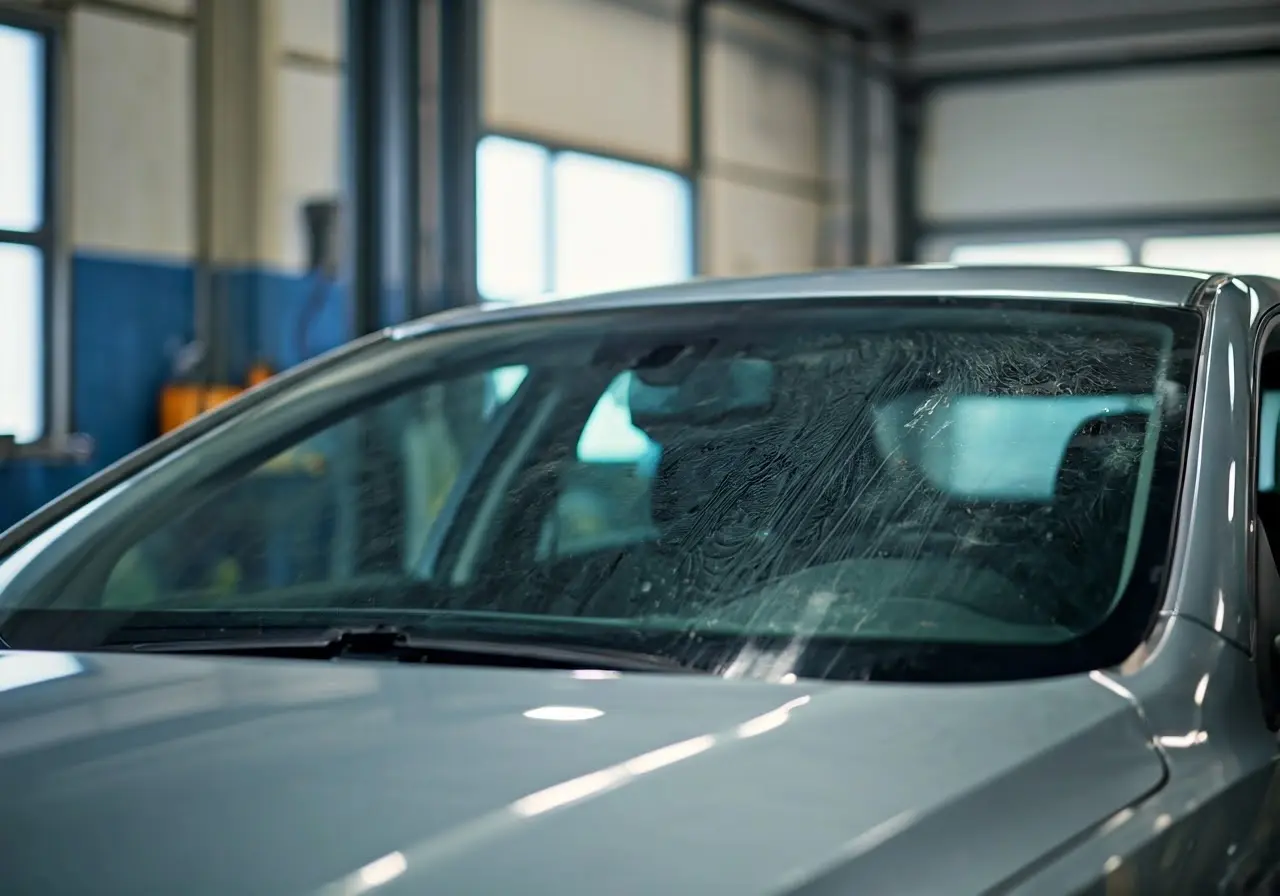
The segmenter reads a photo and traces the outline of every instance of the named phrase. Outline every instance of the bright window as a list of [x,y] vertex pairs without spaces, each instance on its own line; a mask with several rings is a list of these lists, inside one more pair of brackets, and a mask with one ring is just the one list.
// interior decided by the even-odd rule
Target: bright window
[[42,174],[41,169],[43,100],[41,86],[43,63],[43,42],[38,34],[31,31],[0,25],[0,119],[5,137],[0,143],[0,230],[30,232],[38,229],[41,222],[41,204]]
[[[478,284],[481,297],[489,301],[530,301],[549,293],[572,294],[642,287],[684,280],[693,274],[690,192],[687,180],[671,171],[582,153],[550,150],[536,144],[492,135],[480,141],[477,160],[478,206]],[[580,459],[587,462],[641,462],[652,452],[652,444],[631,422],[628,410],[611,389],[588,424],[579,447]],[[494,400],[503,401],[520,385],[525,371],[516,368],[493,379]]]
[[547,249],[547,195],[549,152],[537,145],[491,136],[480,143],[477,162],[478,284],[480,294],[487,299],[522,300],[536,297],[548,290]]
[[47,245],[43,215],[44,174],[44,37],[35,31],[0,25],[0,170],[0,319],[0,435],[12,435],[21,443],[40,438],[44,427],[43,301],[47,262],[42,247]]
[[1201,271],[1209,273],[1250,274],[1280,276],[1280,234],[1239,234],[1227,235],[1154,238],[1146,241],[1142,246],[1141,259],[1143,266]]
[[477,161],[478,201],[478,284],[482,298],[492,301],[523,301],[550,293],[575,293],[646,286],[681,280],[692,275],[689,185],[684,178],[670,171],[576,152],[554,152],[532,143],[491,135],[480,142]]
[[668,171],[574,153],[564,153],[555,157],[553,173],[555,208],[553,236],[556,292],[579,293],[645,286],[681,280],[691,276],[689,198],[686,180]]
[[952,263],[979,265],[1121,266],[1131,264],[1132,258],[1128,245],[1122,240],[1110,239],[1043,242],[1026,242],[959,245],[952,250],[950,258]]

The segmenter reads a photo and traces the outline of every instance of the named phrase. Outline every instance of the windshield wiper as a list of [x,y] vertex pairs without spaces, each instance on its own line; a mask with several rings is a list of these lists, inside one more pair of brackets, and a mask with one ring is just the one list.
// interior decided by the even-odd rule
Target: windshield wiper
[[424,637],[394,626],[375,626],[364,628],[334,628],[315,634],[274,635],[268,631],[258,635],[233,638],[143,642],[112,645],[107,650],[155,653],[336,660],[360,660],[556,669],[596,669],[633,672],[700,672],[666,657],[616,649],[464,638]]

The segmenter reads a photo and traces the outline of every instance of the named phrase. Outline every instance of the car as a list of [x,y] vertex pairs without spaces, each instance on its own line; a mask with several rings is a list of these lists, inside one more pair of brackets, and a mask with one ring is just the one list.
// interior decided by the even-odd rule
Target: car
[[521,306],[458,309],[374,334],[271,380],[120,461],[0,536],[0,889],[13,893],[920,894],[1280,893],[1280,711],[1277,438],[1280,421],[1280,282],[1255,277],[1154,270],[921,266],[690,283]]

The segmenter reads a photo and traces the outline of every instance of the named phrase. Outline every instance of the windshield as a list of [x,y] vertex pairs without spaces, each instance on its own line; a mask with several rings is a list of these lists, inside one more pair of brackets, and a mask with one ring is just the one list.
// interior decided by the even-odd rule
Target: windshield
[[0,633],[11,646],[64,649],[370,621],[480,633],[488,637],[634,650],[729,676],[1004,680],[1096,668],[1122,661],[1151,624],[1169,551],[1199,317],[1185,310],[1006,301],[962,306],[768,303],[736,307],[597,314],[505,322],[398,342],[304,381],[111,491],[0,566]]

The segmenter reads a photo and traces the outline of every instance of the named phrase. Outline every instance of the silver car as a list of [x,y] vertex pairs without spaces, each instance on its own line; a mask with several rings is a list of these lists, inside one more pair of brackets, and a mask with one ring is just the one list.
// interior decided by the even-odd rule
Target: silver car
[[125,459],[0,537],[0,730],[0,892],[12,894],[802,894],[1280,893],[1279,694],[1280,581],[1268,542],[1280,543],[1275,441],[1280,420],[1279,283],[1255,278],[1133,270],[951,268],[939,266],[699,283],[521,307],[457,310],[367,338],[274,380]]

